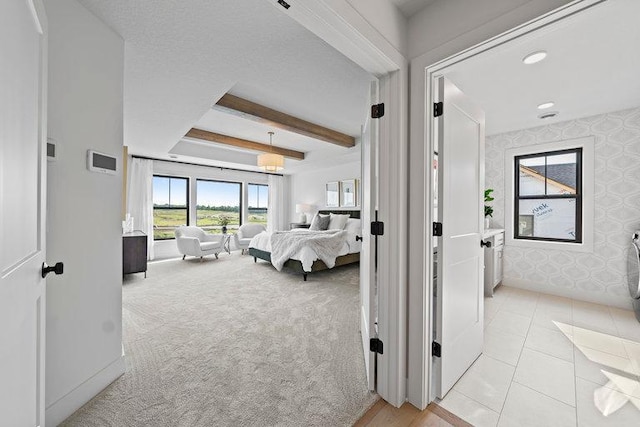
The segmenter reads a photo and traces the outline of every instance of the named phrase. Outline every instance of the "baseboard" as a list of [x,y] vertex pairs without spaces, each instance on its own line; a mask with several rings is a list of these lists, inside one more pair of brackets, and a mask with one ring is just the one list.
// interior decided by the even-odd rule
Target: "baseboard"
[[45,417],[46,425],[50,427],[57,426],[101,391],[118,378],[125,373],[125,368],[124,357],[122,356],[85,381],[77,387],[47,407],[45,411]]
[[612,306],[629,310],[632,310],[631,297],[623,297],[602,293],[596,293],[574,289],[567,289],[538,282],[534,282],[522,279],[504,277],[501,285],[554,295],[587,302]]

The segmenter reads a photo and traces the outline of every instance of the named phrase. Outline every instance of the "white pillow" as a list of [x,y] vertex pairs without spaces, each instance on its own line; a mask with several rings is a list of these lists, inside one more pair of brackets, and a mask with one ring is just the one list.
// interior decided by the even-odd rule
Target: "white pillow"
[[327,229],[330,230],[343,230],[349,218],[349,215],[342,215],[330,213],[330,218],[329,225]]
[[361,233],[362,229],[361,223],[361,219],[353,218],[349,218],[346,223],[344,230],[345,230],[350,234],[355,234],[359,235]]

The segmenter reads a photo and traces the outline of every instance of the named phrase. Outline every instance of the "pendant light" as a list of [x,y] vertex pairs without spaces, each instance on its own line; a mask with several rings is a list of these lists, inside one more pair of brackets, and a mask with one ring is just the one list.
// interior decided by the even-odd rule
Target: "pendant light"
[[270,144],[270,152],[265,153],[258,155],[257,160],[257,166],[265,171],[270,172],[277,172],[283,169],[284,165],[284,157],[279,154],[273,153],[272,138],[275,132],[268,132],[269,136]]

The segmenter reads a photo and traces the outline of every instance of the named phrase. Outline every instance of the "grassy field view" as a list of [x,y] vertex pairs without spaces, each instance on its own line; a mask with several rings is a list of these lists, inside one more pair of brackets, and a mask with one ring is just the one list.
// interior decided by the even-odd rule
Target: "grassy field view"
[[[174,238],[174,231],[176,227],[187,224],[187,209],[154,209],[154,239],[158,240]],[[225,211],[197,208],[196,213],[197,221],[196,225],[211,233],[217,234],[221,233],[222,226],[221,222],[223,218],[227,218],[228,222],[227,227],[230,233],[238,229],[240,222],[240,215],[238,211]],[[259,223],[266,226],[267,222],[267,213],[262,210],[255,210],[250,209],[248,223]]]

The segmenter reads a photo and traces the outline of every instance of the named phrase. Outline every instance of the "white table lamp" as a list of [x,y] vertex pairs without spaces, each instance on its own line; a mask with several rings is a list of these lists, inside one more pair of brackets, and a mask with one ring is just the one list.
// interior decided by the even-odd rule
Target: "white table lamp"
[[312,208],[311,205],[307,204],[296,204],[296,213],[300,213],[300,220],[299,218],[300,223],[304,224],[308,221],[307,220],[306,214],[310,212]]

